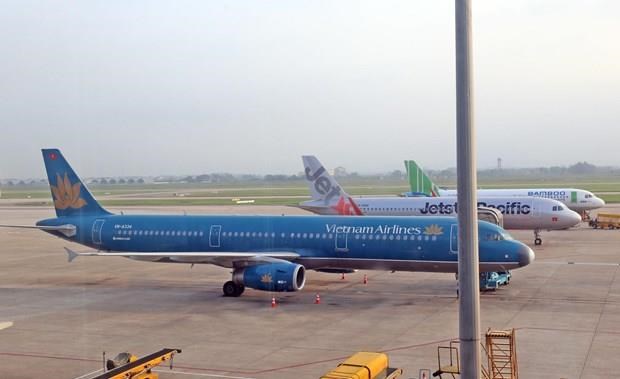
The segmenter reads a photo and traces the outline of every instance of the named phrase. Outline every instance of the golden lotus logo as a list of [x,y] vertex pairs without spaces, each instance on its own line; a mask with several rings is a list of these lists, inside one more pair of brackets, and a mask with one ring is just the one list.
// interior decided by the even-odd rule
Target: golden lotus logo
[[443,233],[443,228],[436,224],[433,224],[426,227],[425,226],[424,234],[426,235],[433,236],[442,235]]
[[261,276],[261,282],[267,284],[272,283],[273,281],[272,277],[270,273],[268,273]]
[[63,210],[69,208],[79,209],[86,205],[86,201],[79,197],[81,184],[79,182],[72,185],[69,180],[66,172],[63,179],[58,173],[56,179],[56,186],[50,184],[54,199],[54,204],[57,209]]

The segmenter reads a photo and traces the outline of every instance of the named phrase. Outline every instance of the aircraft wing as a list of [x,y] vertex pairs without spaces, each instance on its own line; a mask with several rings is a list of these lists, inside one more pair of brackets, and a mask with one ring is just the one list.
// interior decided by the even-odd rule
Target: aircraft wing
[[293,260],[299,258],[300,254],[293,252],[284,252],[280,251],[268,252],[109,252],[97,251],[77,252],[65,247],[68,257],[69,263],[79,256],[104,256],[109,257],[113,256],[130,258],[138,260],[157,261],[184,263],[207,263],[229,268],[236,267],[244,267],[264,263],[274,263]]

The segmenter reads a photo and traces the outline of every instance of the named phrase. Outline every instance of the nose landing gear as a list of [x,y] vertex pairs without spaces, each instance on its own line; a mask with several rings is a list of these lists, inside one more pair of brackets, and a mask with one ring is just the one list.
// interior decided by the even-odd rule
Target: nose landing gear
[[540,236],[540,231],[538,230],[534,230],[534,237],[535,235],[534,244],[537,246],[542,245],[542,238]]

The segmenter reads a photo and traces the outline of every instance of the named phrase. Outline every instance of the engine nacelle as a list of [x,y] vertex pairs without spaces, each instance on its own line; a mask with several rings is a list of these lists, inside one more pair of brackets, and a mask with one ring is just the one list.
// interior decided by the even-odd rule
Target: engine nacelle
[[301,290],[305,283],[305,269],[303,265],[285,262],[280,263],[267,263],[255,265],[235,270],[233,274],[233,280],[236,284],[259,290],[279,292],[291,292]]

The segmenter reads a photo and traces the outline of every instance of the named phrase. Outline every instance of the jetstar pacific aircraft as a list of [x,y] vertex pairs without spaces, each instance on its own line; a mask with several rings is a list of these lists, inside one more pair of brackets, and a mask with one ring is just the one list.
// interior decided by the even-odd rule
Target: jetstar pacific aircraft
[[[363,269],[444,272],[456,273],[458,267],[457,250],[457,220],[451,217],[333,217],[311,216],[243,216],[221,215],[212,216],[166,215],[115,215],[101,207],[57,149],[43,149],[43,156],[52,193],[57,217],[38,221],[35,226],[2,225],[6,227],[22,227],[39,229],[68,241],[88,246],[92,251],[78,253],[66,248],[70,261],[79,256],[122,257],[147,261],[195,264],[206,263],[232,269],[232,279],[223,285],[224,296],[240,296],[246,287],[266,291],[296,291],[302,289],[306,280],[306,269]],[[523,267],[533,261],[534,253],[529,247],[513,239],[502,229],[490,223],[479,223],[479,267],[481,272],[502,271]]]
[[[324,215],[331,214],[422,216],[456,216],[458,209],[458,205],[455,197],[442,198],[434,197],[365,197],[351,198],[325,169],[315,156],[302,156],[307,183],[312,196],[312,200],[301,203],[300,207],[315,213]],[[487,196],[478,198],[478,206],[498,209],[503,215],[503,221],[505,229],[518,229],[533,230],[535,235],[535,245],[541,245],[540,230],[548,230],[565,229],[577,224],[582,220],[578,214],[568,209],[558,201],[542,198],[518,197],[496,197]]]

